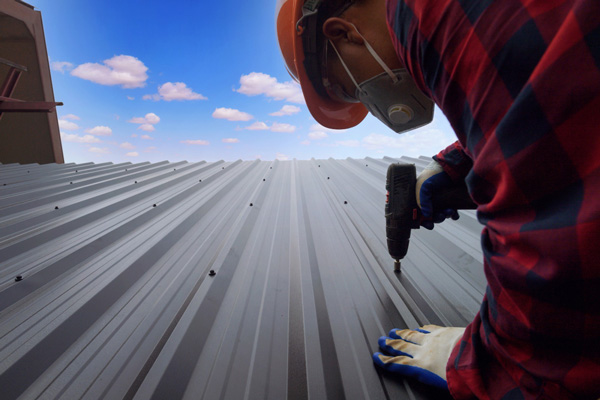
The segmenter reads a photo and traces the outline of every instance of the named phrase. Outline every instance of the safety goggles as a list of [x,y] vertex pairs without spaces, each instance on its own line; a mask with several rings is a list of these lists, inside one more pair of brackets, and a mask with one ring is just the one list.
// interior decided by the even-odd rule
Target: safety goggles
[[[323,54],[321,60],[321,77],[323,86],[330,98],[341,102],[352,103],[358,103],[359,101],[357,98],[347,93],[339,83],[335,83],[330,79],[328,67],[328,63],[330,52],[330,41],[326,39],[323,48]],[[335,56],[338,57],[337,51],[334,46],[331,46],[335,52]]]
[[325,20],[332,17],[338,17],[343,14],[346,10],[356,2],[356,0],[307,0],[302,7],[302,17],[297,21],[296,28],[297,34],[302,36],[303,48],[305,58],[303,63],[307,74],[313,86],[319,95],[324,97],[328,96],[341,101],[346,101],[343,92],[339,86],[331,84],[326,72],[328,47],[328,40],[324,36],[322,32],[322,27]]

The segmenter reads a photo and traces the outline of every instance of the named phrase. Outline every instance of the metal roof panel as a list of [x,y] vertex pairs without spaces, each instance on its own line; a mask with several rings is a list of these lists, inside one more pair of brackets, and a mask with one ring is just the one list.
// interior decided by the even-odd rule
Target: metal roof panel
[[429,323],[459,326],[467,325],[478,310],[485,286],[479,243],[480,228],[473,211],[461,212],[461,220],[440,224],[433,231],[415,230],[401,274],[395,274],[386,247],[384,214],[386,168],[391,162],[412,162],[420,169],[428,162],[423,158],[378,159],[151,163],[132,164],[0,165],[0,383],[4,398],[115,398],[336,399],[439,398],[440,392],[378,371],[370,360],[379,336],[394,328],[415,327]]

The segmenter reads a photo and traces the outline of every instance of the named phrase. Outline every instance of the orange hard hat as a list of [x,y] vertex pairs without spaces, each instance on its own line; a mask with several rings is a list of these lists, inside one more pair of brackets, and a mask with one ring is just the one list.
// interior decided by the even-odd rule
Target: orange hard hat
[[[352,2],[337,0],[277,0],[276,9],[276,25],[279,44],[288,72],[300,85],[309,110],[315,120],[325,127],[333,129],[344,129],[356,126],[364,119],[368,111],[361,103],[350,103],[337,100],[328,95],[322,83],[321,68],[315,66],[321,58],[318,49],[320,40],[325,40],[317,30],[321,29],[317,20],[318,8],[337,9],[342,4]],[[311,70],[307,72],[307,64]]]

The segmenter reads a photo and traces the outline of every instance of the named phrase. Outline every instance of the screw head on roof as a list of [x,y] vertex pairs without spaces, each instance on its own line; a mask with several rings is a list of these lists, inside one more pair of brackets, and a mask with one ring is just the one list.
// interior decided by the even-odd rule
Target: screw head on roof
[[70,184],[73,184],[73,182],[70,182]]
[[263,178],[263,181],[265,181],[267,180]]
[[366,164],[366,167],[368,167],[368,164]]
[[18,282],[23,280],[23,277],[20,275],[19,275],[15,277],[15,282]]
[[317,166],[320,168],[320,165]]
[[153,203],[153,207],[156,207],[158,205],[154,204]]
[[344,201],[344,204],[348,204],[348,202],[346,201]]
[[57,206],[56,205],[55,210],[58,210],[60,208]]
[[328,181],[330,178],[331,177],[327,177]]
[[272,169],[272,167],[269,168]]
[[175,171],[176,171],[176,168],[172,169]]
[[201,178],[199,181],[200,182],[202,182]]
[[137,181],[133,182],[136,184],[139,182]]
[[213,270],[210,270],[209,275],[210,276],[215,276],[216,274],[217,273]]
[[253,205],[253,203],[250,203],[250,207],[254,206]]
[[77,173],[78,171],[79,170],[74,171]]

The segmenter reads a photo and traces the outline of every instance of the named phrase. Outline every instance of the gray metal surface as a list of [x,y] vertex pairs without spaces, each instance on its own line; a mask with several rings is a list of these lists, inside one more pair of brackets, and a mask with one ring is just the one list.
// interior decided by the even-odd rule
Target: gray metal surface
[[373,159],[188,163],[0,165],[0,386],[3,398],[120,399],[334,399],[443,398],[443,393],[380,372],[371,363],[371,353],[377,350],[377,338],[392,328],[413,328],[429,323],[464,327],[477,312],[485,287],[479,243],[480,227],[473,212],[462,212],[460,221],[442,223],[434,231],[414,230],[401,274],[395,274],[386,248],[384,215],[385,175],[389,162],[414,162],[419,170],[428,163],[428,159],[394,158]]

